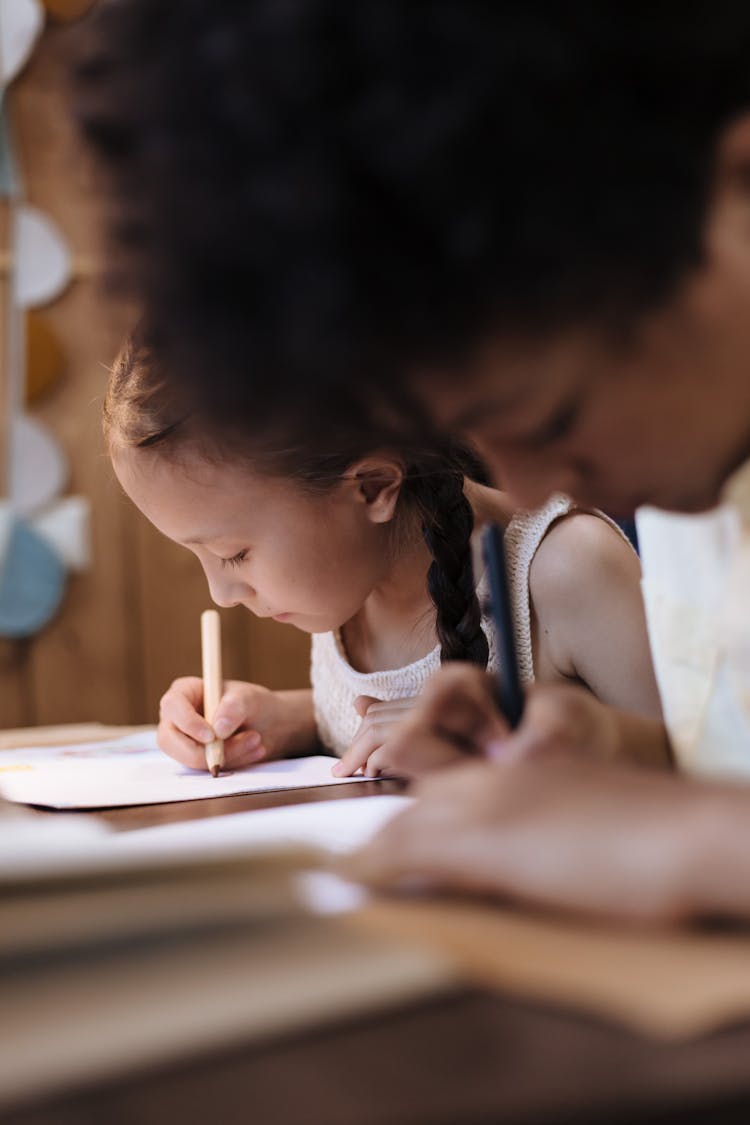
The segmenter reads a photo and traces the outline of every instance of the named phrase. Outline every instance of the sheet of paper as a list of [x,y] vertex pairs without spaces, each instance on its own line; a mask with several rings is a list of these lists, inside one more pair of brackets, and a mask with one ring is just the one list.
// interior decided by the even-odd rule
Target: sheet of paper
[[111,741],[52,747],[33,747],[1,752],[0,757],[0,795],[13,802],[62,809],[80,809],[163,803],[286,789],[317,787],[365,780],[362,776],[335,779],[331,774],[333,759],[323,756],[280,760],[226,773],[214,779],[203,771],[194,771],[181,766],[158,750],[153,730]]
[[[84,816],[46,817],[0,800],[0,886],[46,877],[61,878],[78,873],[87,874],[102,867],[101,850],[113,834],[104,822]],[[108,869],[109,863],[104,860],[104,869]],[[118,867],[123,867],[121,861],[117,860]]]
[[258,810],[160,825],[116,833],[112,846],[133,856],[146,852],[156,857],[166,858],[198,852],[203,855],[221,854],[226,851],[233,853],[243,846],[286,844],[298,844],[317,848],[337,854],[345,854],[365,844],[388,820],[411,804],[413,798],[399,795],[379,795]]
[[286,863],[291,855],[297,866],[304,850],[299,844],[264,843],[263,839],[232,845],[227,842],[223,848],[203,851],[199,843],[167,848],[134,847],[130,849],[120,846],[121,835],[104,822],[84,815],[48,816],[3,802],[0,806],[0,889],[16,884],[52,883],[74,879],[84,881],[92,877],[159,870],[217,862],[256,859],[263,862],[284,857]]
[[[108,848],[119,857],[127,856],[135,861],[147,856],[153,861],[187,859],[194,853],[204,857],[293,844],[307,846],[337,854],[346,854],[365,844],[387,822],[410,805],[414,798],[400,795],[380,795],[259,810],[138,829],[114,835],[108,843]],[[329,871],[306,871],[296,877],[297,891],[302,902],[313,913],[326,915],[346,913],[361,907],[369,896],[364,888],[348,882]]]

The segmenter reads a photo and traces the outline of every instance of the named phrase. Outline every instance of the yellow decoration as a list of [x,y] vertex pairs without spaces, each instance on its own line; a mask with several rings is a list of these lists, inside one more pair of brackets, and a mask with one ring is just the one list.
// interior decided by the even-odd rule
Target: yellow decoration
[[53,19],[65,21],[71,21],[80,18],[91,6],[93,0],[43,0],[44,6],[47,12]]
[[25,313],[27,366],[26,377],[26,404],[30,404],[49,392],[56,386],[62,376],[64,364],[64,356],[56,335],[42,315],[32,310]]

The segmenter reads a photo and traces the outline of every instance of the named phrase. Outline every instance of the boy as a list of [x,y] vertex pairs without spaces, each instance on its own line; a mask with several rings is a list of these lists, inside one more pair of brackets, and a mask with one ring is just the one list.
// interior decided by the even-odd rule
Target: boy
[[[126,278],[144,303],[155,345],[214,412],[245,410],[249,424],[267,427],[281,411],[326,428],[402,411],[405,386],[430,423],[475,438],[497,479],[521,504],[538,504],[554,487],[623,515],[645,502],[695,512],[713,504],[750,453],[750,9],[736,3],[665,4],[636,10],[616,4],[421,3],[315,0],[291,6],[135,0],[101,9],[100,42],[81,69],[81,117],[88,136],[109,164],[127,258]],[[519,734],[507,739],[484,682],[462,669],[448,669],[412,722],[409,737],[464,738],[456,712],[486,717],[480,749],[502,742],[503,761],[464,769],[431,783],[418,807],[394,824],[361,862],[364,875],[385,882],[415,875],[572,907],[660,918],[705,912],[749,914],[750,797],[741,791],[619,771],[580,760],[580,751],[643,736],[629,718],[585,703],[573,689],[533,693]],[[728,574],[729,608],[703,607],[742,724],[747,720],[750,676],[744,639],[750,634],[747,479],[739,474],[727,495],[731,527],[719,561]],[[360,375],[360,399],[334,414],[319,404],[338,401],[354,370]],[[536,762],[540,748],[577,749],[578,761]]]

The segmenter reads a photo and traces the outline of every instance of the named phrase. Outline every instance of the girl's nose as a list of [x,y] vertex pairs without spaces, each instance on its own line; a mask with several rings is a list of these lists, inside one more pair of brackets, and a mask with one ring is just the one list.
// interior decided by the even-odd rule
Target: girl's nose
[[221,574],[207,574],[210,594],[213,601],[217,606],[224,608],[232,608],[242,603],[251,592],[246,583],[239,582],[230,575],[225,576]]
[[210,587],[211,597],[214,604],[222,608],[233,608],[239,604],[238,600],[232,598],[226,595],[220,595],[211,588]]

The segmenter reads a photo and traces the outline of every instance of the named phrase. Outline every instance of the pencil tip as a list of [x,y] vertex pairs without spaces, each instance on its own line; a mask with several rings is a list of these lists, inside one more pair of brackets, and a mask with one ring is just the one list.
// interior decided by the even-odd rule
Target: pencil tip
[[210,767],[210,772],[212,777],[215,778],[219,776],[220,771],[220,767],[215,764]]

